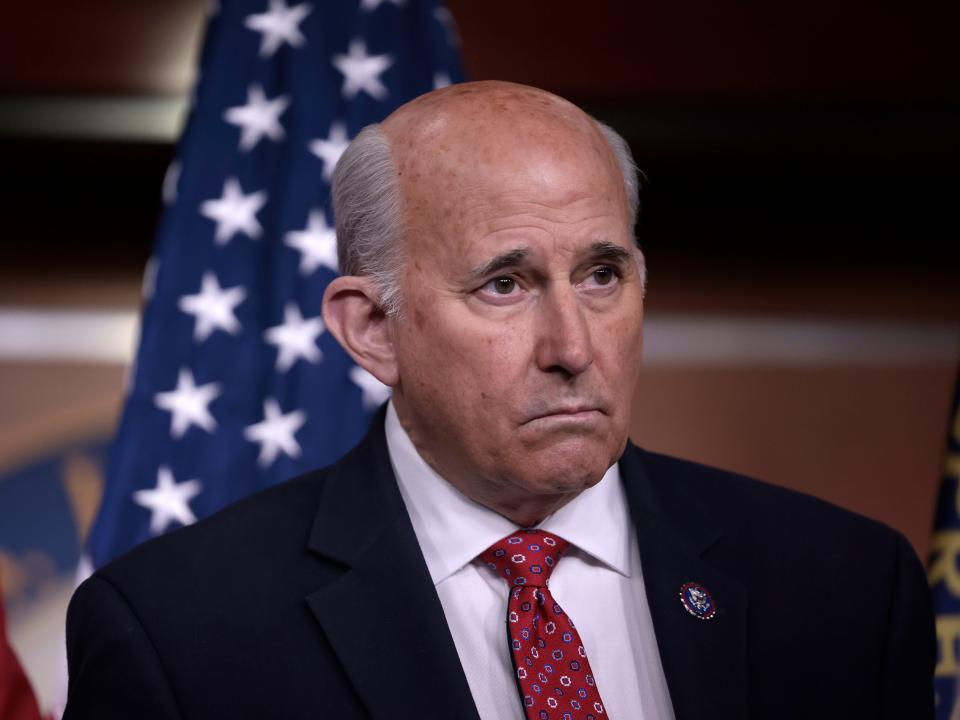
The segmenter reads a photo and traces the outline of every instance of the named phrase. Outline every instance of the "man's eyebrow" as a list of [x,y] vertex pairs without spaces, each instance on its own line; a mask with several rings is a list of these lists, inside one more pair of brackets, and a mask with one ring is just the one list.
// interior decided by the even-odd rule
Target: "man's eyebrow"
[[631,260],[633,255],[621,246],[611,242],[605,241],[599,241],[592,244],[590,250],[590,256],[592,260],[605,260],[609,262],[620,263],[625,263]]
[[496,256],[484,265],[470,271],[471,278],[480,279],[487,277],[519,264],[526,260],[529,254],[529,250],[525,246],[507,251]]
[[[472,269],[469,274],[472,279],[482,279],[516,266],[524,262],[529,257],[529,248],[521,247],[509,250],[496,256],[482,266]],[[603,261],[620,264],[629,262],[633,256],[621,246],[609,241],[598,241],[591,244],[589,254],[590,260],[594,262]]]

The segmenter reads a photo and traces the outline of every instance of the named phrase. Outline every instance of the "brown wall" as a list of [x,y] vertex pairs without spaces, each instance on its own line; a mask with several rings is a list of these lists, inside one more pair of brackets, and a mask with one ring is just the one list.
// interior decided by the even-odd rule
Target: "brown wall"
[[[841,368],[798,368],[685,366],[678,368],[655,366],[644,370],[636,401],[632,439],[644,447],[740,472],[818,496],[885,522],[903,532],[925,558],[929,545],[933,502],[940,475],[948,407],[955,375],[953,367]],[[0,363],[0,396],[4,399],[0,425],[0,468],[9,468],[62,441],[108,434],[121,400],[122,368],[114,366]]]
[[760,366],[651,368],[644,373],[637,399],[632,438],[649,448],[730,469],[814,495],[890,524],[905,534],[923,558],[929,549],[933,503],[942,467],[947,415],[955,374],[952,366],[879,368],[867,367],[772,368]]
[[[958,100],[960,91],[956,70],[955,29],[960,23],[960,6],[936,0],[894,3],[840,2],[771,3],[698,0],[681,4],[667,0],[603,0],[587,4],[573,0],[447,0],[458,23],[467,70],[474,79],[497,77],[538,85],[575,98],[624,97],[664,98],[683,103],[706,97],[722,104],[746,98],[901,102]],[[198,37],[206,0],[87,0],[53,0],[43,3],[17,3],[0,29],[0,93],[73,93],[166,94],[186,91],[192,72],[189,54]]]

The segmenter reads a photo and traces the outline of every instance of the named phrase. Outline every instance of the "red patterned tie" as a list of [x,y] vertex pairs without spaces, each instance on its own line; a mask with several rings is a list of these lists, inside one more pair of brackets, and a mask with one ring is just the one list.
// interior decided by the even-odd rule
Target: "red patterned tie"
[[598,720],[607,717],[581,640],[574,624],[555,601],[546,584],[558,560],[569,545],[565,540],[537,529],[517,530],[492,546],[479,557],[510,584],[511,590],[508,605],[507,628],[518,685],[528,720]]

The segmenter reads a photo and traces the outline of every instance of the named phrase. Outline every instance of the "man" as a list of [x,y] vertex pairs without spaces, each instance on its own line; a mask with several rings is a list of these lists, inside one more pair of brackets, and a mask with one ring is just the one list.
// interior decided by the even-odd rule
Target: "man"
[[932,715],[933,632],[924,573],[903,538],[881,525],[803,496],[632,447],[627,436],[641,353],[644,265],[631,235],[637,204],[636,174],[623,141],[559,97],[525,86],[486,82],[456,86],[418,98],[357,138],[338,165],[333,190],[341,270],[324,297],[324,322],[357,363],[394,389],[392,399],[362,443],[339,463],[239,503],[207,521],[143,546],[97,573],[76,592],[67,622],[71,683],[67,717],[561,718],[920,718]]

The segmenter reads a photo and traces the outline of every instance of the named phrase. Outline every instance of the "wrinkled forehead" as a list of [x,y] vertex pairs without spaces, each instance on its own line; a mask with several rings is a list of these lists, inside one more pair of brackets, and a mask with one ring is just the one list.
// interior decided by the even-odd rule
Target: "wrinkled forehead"
[[465,189],[496,191],[510,181],[533,177],[548,183],[551,177],[581,177],[583,186],[607,186],[612,183],[621,193],[622,182],[614,156],[594,121],[568,101],[541,90],[505,83],[472,83],[454,86],[420,97],[397,110],[381,125],[390,143],[408,220],[454,204]]

